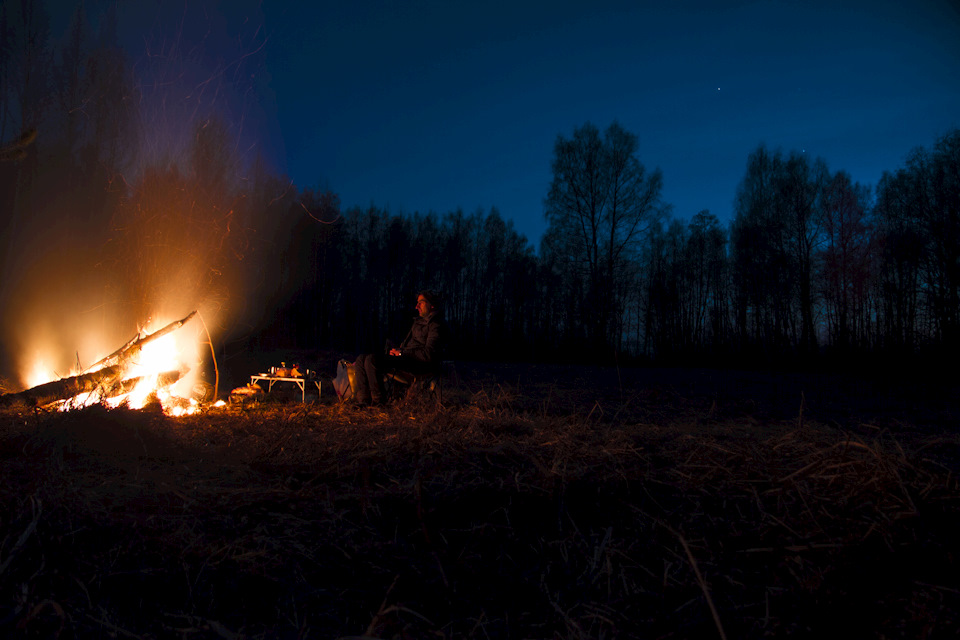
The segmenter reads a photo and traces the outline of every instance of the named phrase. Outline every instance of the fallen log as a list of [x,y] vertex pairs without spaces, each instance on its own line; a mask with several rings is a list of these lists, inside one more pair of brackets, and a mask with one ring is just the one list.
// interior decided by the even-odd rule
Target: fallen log
[[0,404],[5,405],[21,404],[30,407],[42,407],[51,403],[75,397],[81,394],[93,392],[99,389],[106,389],[115,386],[122,372],[122,368],[119,364],[92,372],[48,382],[17,393],[6,394],[0,397]]
[[[118,364],[103,369],[42,384],[21,392],[0,396],[0,406],[19,405],[39,408],[89,393],[98,393],[101,399],[117,397],[132,392],[147,376],[120,379],[124,368]],[[174,384],[187,372],[174,370],[158,374],[156,386],[159,390]]]

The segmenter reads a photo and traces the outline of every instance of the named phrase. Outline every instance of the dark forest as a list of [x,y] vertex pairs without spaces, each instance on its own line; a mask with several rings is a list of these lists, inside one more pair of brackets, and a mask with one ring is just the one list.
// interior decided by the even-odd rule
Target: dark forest
[[377,328],[391,326],[392,313],[406,307],[418,285],[437,287],[449,297],[448,315],[459,335],[458,352],[514,359],[585,359],[612,361],[618,357],[641,357],[676,362],[881,355],[886,358],[923,353],[955,354],[957,339],[960,233],[960,132],[951,132],[929,149],[914,149],[905,166],[882,176],[876,189],[854,183],[844,171],[830,172],[825,161],[759,146],[746,161],[745,174],[737,189],[736,215],[727,228],[706,210],[687,220],[671,217],[668,205],[658,201],[659,173],[646,173],[636,154],[636,136],[613,125],[602,135],[586,124],[570,140],[560,137],[554,151],[554,181],[545,203],[551,225],[538,253],[496,211],[403,216],[372,208],[337,214],[335,194],[305,191],[287,208],[292,219],[305,206],[295,225],[284,280],[294,302],[282,316],[297,320],[276,334],[297,336],[298,344],[330,344],[343,339],[357,343],[380,338]]

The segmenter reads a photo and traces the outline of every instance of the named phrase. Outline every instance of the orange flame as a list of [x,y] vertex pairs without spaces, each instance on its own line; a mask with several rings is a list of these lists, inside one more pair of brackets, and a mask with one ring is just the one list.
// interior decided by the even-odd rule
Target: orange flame
[[[124,381],[140,380],[130,392],[105,399],[99,391],[79,395],[59,403],[57,407],[61,411],[102,403],[113,408],[125,405],[133,409],[141,409],[156,398],[166,414],[174,417],[198,413],[201,404],[193,396],[193,388],[197,381],[200,348],[201,344],[190,331],[173,332],[146,343],[135,357],[130,359],[122,377]],[[27,377],[30,388],[56,379],[44,364],[45,359],[39,355]],[[160,375],[173,371],[185,372],[176,383],[166,387],[160,385]],[[83,371],[71,371],[70,376],[95,371],[99,367]],[[152,333],[145,329],[141,335]]]

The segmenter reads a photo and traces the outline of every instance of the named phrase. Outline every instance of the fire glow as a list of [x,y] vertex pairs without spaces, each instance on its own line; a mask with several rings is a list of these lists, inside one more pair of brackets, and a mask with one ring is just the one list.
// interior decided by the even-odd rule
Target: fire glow
[[[165,372],[182,370],[181,351],[173,334],[169,334],[144,346],[138,355],[132,358],[126,367],[125,380],[138,380],[131,391],[116,396],[108,397],[104,395],[105,389],[99,389],[76,396],[58,403],[57,409],[64,410],[100,403],[115,409],[123,404],[133,409],[142,409],[155,396],[167,414],[177,416],[196,412],[200,404],[193,398],[186,398],[174,392],[174,387],[181,387],[179,379],[175,385],[165,386],[160,384],[160,376]],[[102,368],[101,365],[85,373],[92,373]],[[75,376],[85,372],[76,372]]]
[[[64,411],[100,403],[113,408],[124,406],[134,409],[141,409],[152,403],[159,403],[165,414],[172,416],[190,415],[199,411],[204,388],[198,381],[201,341],[186,331],[178,330],[197,314],[193,312],[184,318],[166,325],[154,332],[144,329],[122,347],[84,370],[74,372],[68,377],[57,380],[49,378],[16,395],[23,402],[37,406],[46,406]],[[38,362],[32,370],[41,372],[44,366]]]

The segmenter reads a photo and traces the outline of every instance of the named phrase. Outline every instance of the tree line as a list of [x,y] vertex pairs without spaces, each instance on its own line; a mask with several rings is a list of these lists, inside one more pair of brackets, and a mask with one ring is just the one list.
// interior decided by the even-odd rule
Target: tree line
[[618,358],[655,358],[665,362],[806,362],[825,357],[900,361],[907,355],[956,355],[960,310],[960,131],[947,132],[930,148],[913,149],[902,168],[884,173],[875,189],[855,182],[845,170],[832,172],[821,158],[759,146],[746,159],[744,175],[737,187],[733,218],[726,227],[706,209],[686,220],[673,217],[660,198],[661,172],[645,170],[637,155],[637,137],[615,123],[602,132],[588,123],[557,139],[553,154],[553,180],[544,202],[549,225],[538,251],[492,208],[489,212],[401,215],[373,207],[339,212],[334,193],[304,192],[296,205],[316,214],[301,216],[292,242],[288,286],[294,291],[290,311],[300,328],[299,343],[334,345],[338,343],[370,348],[408,323],[415,289],[427,285],[444,291],[459,353],[510,358],[614,360]]
[[854,182],[846,171],[830,172],[825,160],[759,146],[749,155],[736,197],[734,217],[727,227],[706,210],[687,220],[674,218],[659,197],[661,173],[645,170],[636,155],[637,137],[615,123],[602,133],[590,123],[576,129],[572,137],[559,136],[554,149],[553,182],[544,200],[549,227],[538,252],[496,210],[404,216],[373,207],[340,212],[335,194],[305,191],[290,209],[304,208],[290,246],[286,282],[293,294],[288,316],[296,319],[298,343],[374,348],[387,335],[397,336],[412,315],[410,304],[417,287],[430,286],[444,291],[459,353],[500,357],[612,360],[643,356],[668,362],[793,361],[827,355],[897,357],[921,353],[955,353],[957,339],[960,233],[960,131],[949,132],[930,149],[914,149],[904,167],[884,174],[875,190]]
[[640,162],[638,136],[615,122],[602,131],[588,122],[558,136],[552,151],[552,180],[543,200],[548,229],[537,248],[496,210],[401,213],[375,206],[343,208],[334,188],[301,187],[271,169],[266,159],[238,154],[240,130],[218,105],[196,110],[179,154],[147,153],[143,87],[119,45],[111,9],[93,32],[78,9],[63,43],[52,45],[41,3],[24,0],[2,5],[0,26],[0,143],[36,128],[38,137],[15,162],[0,162],[4,233],[2,299],[5,348],[13,349],[55,315],[68,354],[82,340],[61,325],[67,315],[84,317],[75,325],[127,332],[166,305],[174,316],[202,306],[216,319],[215,333],[223,340],[247,340],[257,348],[328,348],[346,352],[379,349],[386,338],[401,339],[411,320],[416,290],[433,287],[443,293],[456,357],[612,361],[642,358],[678,363],[790,362],[826,356],[887,359],[923,353],[957,354],[960,304],[960,131],[947,132],[929,148],[915,148],[902,166],[883,174],[875,188],[854,182],[846,171],[831,171],[823,159],[760,145],[747,157],[729,225],[706,210],[682,220],[661,198],[663,175]]

